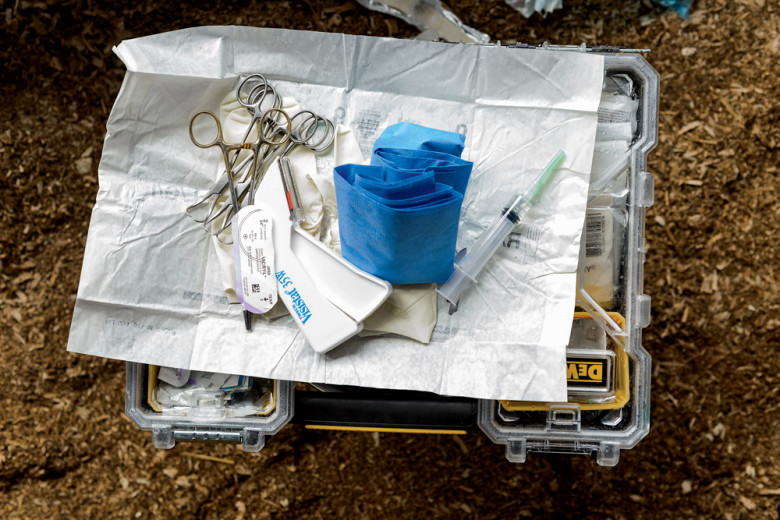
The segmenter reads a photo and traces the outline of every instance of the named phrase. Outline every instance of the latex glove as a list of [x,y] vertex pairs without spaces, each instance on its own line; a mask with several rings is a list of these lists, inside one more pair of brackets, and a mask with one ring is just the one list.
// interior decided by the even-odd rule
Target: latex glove
[[365,337],[391,333],[407,337],[428,344],[437,320],[437,301],[436,284],[413,284],[411,285],[394,285],[392,294],[371,316],[364,321],[364,328],[359,335]]

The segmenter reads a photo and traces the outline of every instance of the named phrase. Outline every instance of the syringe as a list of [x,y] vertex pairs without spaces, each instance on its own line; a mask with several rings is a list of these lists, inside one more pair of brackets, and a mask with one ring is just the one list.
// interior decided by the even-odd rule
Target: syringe
[[436,291],[450,303],[450,313],[455,312],[461,294],[476,277],[487,262],[494,254],[499,246],[509,235],[512,230],[526,215],[552,175],[563,159],[565,155],[561,149],[554,157],[546,167],[536,178],[525,192],[514,199],[501,213],[491,225],[480,237],[474,246],[467,248],[465,256],[456,262],[452,276]]

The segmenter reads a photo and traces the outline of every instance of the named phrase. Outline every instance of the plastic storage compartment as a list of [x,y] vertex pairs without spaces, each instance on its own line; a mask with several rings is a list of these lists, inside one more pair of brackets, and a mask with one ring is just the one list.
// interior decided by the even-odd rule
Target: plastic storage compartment
[[[538,403],[480,400],[478,425],[490,439],[506,446],[506,457],[513,462],[524,462],[528,452],[592,454],[600,465],[613,466],[618,462],[621,449],[633,448],[648,432],[650,423],[650,357],[641,345],[642,331],[650,322],[650,298],[643,293],[643,272],[645,257],[644,221],[646,208],[653,204],[653,176],[646,172],[647,155],[656,144],[657,128],[658,75],[640,55],[605,53],[605,91],[622,91],[636,101],[635,119],[624,122],[635,125],[628,155],[617,155],[613,165],[602,169],[603,176],[592,178],[578,274],[575,323],[567,353],[568,403]],[[601,108],[598,133],[609,132],[600,125],[615,114]],[[592,330],[577,335],[578,320],[581,327],[598,327],[598,335]],[[590,344],[595,337],[602,337],[604,344],[599,346]]]
[[[592,454],[600,465],[610,466],[618,463],[620,450],[634,447],[650,430],[650,357],[641,345],[642,329],[650,323],[650,298],[643,294],[643,266],[645,258],[644,220],[646,208],[653,203],[653,176],[646,172],[646,160],[657,139],[658,76],[641,55],[614,48],[601,48],[515,45],[542,53],[546,49],[602,53],[605,60],[605,83],[599,115],[599,136],[606,127],[602,127],[603,120],[633,125],[628,155],[617,154],[615,162],[600,169],[601,175],[592,177],[580,256],[575,319],[567,352],[568,402],[560,403],[479,400],[417,392],[317,385],[308,391],[295,390],[292,382],[274,381],[267,399],[259,399],[255,414],[239,417],[231,416],[230,410],[213,399],[194,399],[173,409],[160,409],[153,398],[157,367],[128,363],[126,412],[143,430],[151,430],[154,445],[161,448],[171,448],[177,440],[216,440],[240,442],[247,451],[261,450],[267,437],[274,434],[290,421],[321,429],[456,433],[479,428],[494,442],[506,445],[506,457],[513,462],[525,462],[528,452]],[[631,114],[615,115],[604,102],[610,93],[629,97],[637,103]]]
[[240,442],[245,451],[256,452],[264,447],[266,437],[276,433],[289,422],[293,414],[293,383],[285,381],[275,381],[232,375],[237,381],[237,385],[218,384],[211,388],[185,384],[189,376],[185,375],[182,386],[176,387],[158,379],[159,367],[134,363],[127,363],[126,413],[142,430],[151,430],[154,446],[165,449],[172,448],[178,440],[202,440]]

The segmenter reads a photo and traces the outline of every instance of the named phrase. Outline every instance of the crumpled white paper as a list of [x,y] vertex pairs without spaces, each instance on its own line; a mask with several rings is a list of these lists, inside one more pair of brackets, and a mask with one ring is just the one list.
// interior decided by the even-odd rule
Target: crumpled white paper
[[[129,69],[109,119],[99,174],[100,187],[90,226],[68,349],[77,352],[158,365],[289,380],[416,390],[481,398],[556,401],[566,400],[565,351],[573,315],[576,271],[603,75],[603,57],[583,53],[450,44],[256,28],[204,27],[126,41],[114,50]],[[217,150],[195,148],[187,131],[191,117],[200,110],[216,110],[238,75],[260,71],[282,94],[295,97],[303,106],[352,128],[365,155],[383,128],[402,120],[466,134],[465,158],[476,163],[464,203],[458,246],[469,245],[519,189],[562,148],[567,158],[530,221],[516,231],[481,273],[477,285],[463,294],[459,311],[450,317],[443,303],[430,345],[396,337],[354,338],[323,356],[313,352],[289,317],[270,321],[256,320],[253,332],[244,331],[240,305],[229,305],[220,284],[217,259],[202,228],[185,215],[184,209],[210,189],[222,164]]]

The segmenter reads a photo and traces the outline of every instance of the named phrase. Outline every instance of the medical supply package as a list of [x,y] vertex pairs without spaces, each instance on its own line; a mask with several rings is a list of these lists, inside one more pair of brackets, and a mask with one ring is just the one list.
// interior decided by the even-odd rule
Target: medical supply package
[[[129,69],[108,121],[99,175],[99,191],[92,215],[68,350],[146,364],[279,380],[434,392],[444,395],[531,401],[566,401],[566,348],[574,316],[578,266],[605,69],[603,56],[595,53],[440,43],[244,27],[204,27],[125,41],[114,50]],[[224,168],[219,155],[192,146],[187,129],[195,112],[215,110],[242,74],[261,73],[285,95],[350,130],[366,161],[378,136],[391,124],[408,122],[466,135],[463,159],[475,163],[462,204],[457,249],[470,245],[489,226],[512,194],[521,192],[555,152],[563,149],[567,159],[527,221],[488,263],[453,315],[442,301],[429,345],[395,335],[354,337],[324,355],[312,351],[290,316],[270,320],[256,319],[251,333],[244,330],[240,305],[230,305],[220,282],[218,260],[209,239],[186,215],[185,208],[202,197]],[[333,161],[324,155],[316,161],[317,174],[332,175]]]

